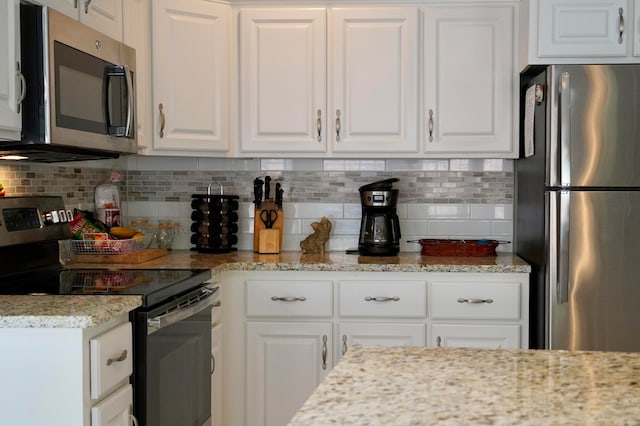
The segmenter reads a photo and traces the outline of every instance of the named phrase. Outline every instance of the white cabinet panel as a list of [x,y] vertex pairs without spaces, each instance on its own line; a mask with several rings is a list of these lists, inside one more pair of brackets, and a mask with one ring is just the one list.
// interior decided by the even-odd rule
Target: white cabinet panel
[[292,316],[305,317],[331,317],[333,310],[333,294],[332,281],[315,281],[297,280],[292,282],[272,281],[247,281],[247,316],[288,317]]
[[454,347],[483,348],[494,348],[513,349],[520,348],[520,325],[497,325],[475,324],[431,324],[429,341],[431,346]]
[[120,382],[131,375],[133,370],[132,331],[131,323],[128,322],[103,334],[90,341],[91,399],[98,399]]
[[539,16],[538,39],[539,37],[538,53],[540,57],[620,56],[626,56],[628,43],[633,38],[631,29],[633,25],[633,17],[631,13],[630,0],[605,0],[594,2],[582,0],[547,0],[538,2]]
[[91,408],[91,426],[131,426],[133,395],[132,386],[129,384],[124,386],[102,401]]
[[338,360],[347,352],[349,347],[353,345],[370,345],[393,346],[417,346],[421,347],[425,346],[425,324],[390,323],[347,323],[341,322],[338,326]]
[[38,0],[38,2],[48,6],[97,30],[119,41],[123,41],[123,0]]
[[513,123],[516,119],[517,103],[514,96],[518,75],[515,69],[514,54],[514,6],[457,6],[426,6],[425,11],[424,68],[425,105],[424,110],[424,153],[445,156],[457,155],[472,156],[485,156],[489,154],[502,157],[517,157],[517,138],[514,131]]
[[19,78],[20,56],[19,44],[20,40],[19,31],[19,0],[5,0],[0,6],[0,139],[20,140],[21,124],[20,100],[21,93],[24,88]]
[[152,6],[153,73],[154,93],[154,151],[178,155],[195,155],[199,152],[228,151],[228,85],[229,7],[225,5],[202,0],[153,0]]
[[421,281],[339,281],[339,315],[345,317],[413,317],[422,318],[426,317],[426,283]]
[[241,127],[240,144],[242,152],[324,152],[326,148],[326,116],[326,13],[324,9],[287,8],[285,12],[279,9],[242,9],[239,16],[240,34],[240,117]]
[[300,408],[333,366],[332,327],[332,323],[271,323],[247,322],[247,424],[251,426],[255,425],[276,426],[285,425]]
[[414,7],[376,8],[335,8],[330,11],[331,34],[332,40],[329,49],[331,59],[329,63],[331,96],[328,118],[335,152],[417,152],[418,59],[418,9]]
[[430,286],[429,299],[429,312],[432,319],[481,319],[504,320],[520,320],[520,283],[512,283],[432,282]]

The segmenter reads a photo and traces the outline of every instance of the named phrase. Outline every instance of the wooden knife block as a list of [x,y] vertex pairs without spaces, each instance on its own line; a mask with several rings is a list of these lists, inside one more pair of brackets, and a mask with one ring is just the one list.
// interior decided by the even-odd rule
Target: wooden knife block
[[[260,238],[261,230],[266,229],[265,225],[260,218],[260,212],[263,210],[276,210],[278,216],[271,229],[278,230],[278,238],[279,240],[276,248],[274,248],[273,241],[263,242],[263,249],[268,246],[270,250],[278,250],[271,253],[279,253],[281,246],[282,248],[283,232],[283,221],[284,211],[278,208],[274,201],[272,199],[268,199],[260,203],[260,209],[256,205],[254,213],[254,245],[253,243],[254,252],[259,253],[260,251]],[[273,238],[274,233],[267,233],[268,237],[264,238]]]

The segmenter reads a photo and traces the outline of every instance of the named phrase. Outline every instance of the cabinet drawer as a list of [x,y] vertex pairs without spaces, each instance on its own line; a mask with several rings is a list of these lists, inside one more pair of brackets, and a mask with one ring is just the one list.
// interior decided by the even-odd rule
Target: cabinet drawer
[[396,282],[382,281],[378,282],[364,281],[340,281],[339,286],[339,316],[352,317],[411,317],[424,318],[426,314],[426,284],[422,281],[406,281]]
[[515,349],[520,348],[520,325],[496,325],[474,324],[432,324],[430,328],[430,334],[429,341],[431,346],[453,347],[505,349]]
[[470,283],[448,282],[435,282],[430,284],[429,305],[430,314],[432,319],[479,319],[520,320],[520,283]]
[[327,317],[332,316],[333,307],[332,300],[333,294],[332,281],[321,280],[313,281],[297,281],[288,282],[276,281],[247,281],[247,316],[298,317]]
[[126,426],[131,424],[131,416],[133,400],[132,386],[127,384],[102,401],[91,408],[91,426]]
[[91,399],[97,399],[109,391],[122,381],[132,374],[132,331],[131,324],[128,322],[98,336],[90,341],[90,377]]

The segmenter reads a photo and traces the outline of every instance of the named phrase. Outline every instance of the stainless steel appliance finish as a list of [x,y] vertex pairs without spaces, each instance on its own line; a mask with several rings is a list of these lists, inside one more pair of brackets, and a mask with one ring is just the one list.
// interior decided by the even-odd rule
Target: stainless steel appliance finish
[[134,370],[132,378],[134,393],[134,413],[140,425],[154,426],[163,424],[182,425],[205,425],[211,421],[211,384],[210,379],[215,362],[212,358],[211,329],[212,309],[218,305],[218,288],[210,285],[211,271],[186,269],[64,269],[59,262],[59,240],[71,238],[70,226],[71,212],[66,211],[61,197],[0,197],[0,294],[40,295],[44,294],[67,295],[140,295],[143,305],[129,314],[133,326]]
[[135,50],[50,8],[31,4],[20,4],[21,23],[21,69],[26,85],[25,96],[21,106],[23,119],[21,142],[0,142],[0,152],[7,154],[18,154],[28,156],[30,161],[51,162],[116,157],[121,153],[137,153],[135,109],[135,74],[136,65]]
[[399,190],[392,188],[392,184],[399,179],[392,178],[365,185],[359,188],[362,207],[362,214],[358,250],[361,255],[386,256],[396,255],[399,251],[399,241],[401,237],[398,217],[396,211]]
[[636,258],[640,233],[640,152],[638,146],[640,131],[637,120],[640,115],[640,65],[555,65],[530,69],[521,76],[521,99],[529,87],[538,86],[542,95],[535,103],[533,132],[534,155],[516,161],[516,208],[515,251],[532,265],[531,284],[531,348],[585,350],[640,351],[640,281],[640,263]]

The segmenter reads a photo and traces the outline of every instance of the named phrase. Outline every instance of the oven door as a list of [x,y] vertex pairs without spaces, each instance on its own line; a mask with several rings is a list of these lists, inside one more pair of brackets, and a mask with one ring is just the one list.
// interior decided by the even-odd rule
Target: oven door
[[134,312],[136,327],[134,341],[134,412],[141,426],[200,426],[209,424],[211,413],[211,371],[212,367],[211,352],[211,331],[212,305],[216,298],[218,288],[211,289],[203,287],[161,306],[148,311],[138,311]]

